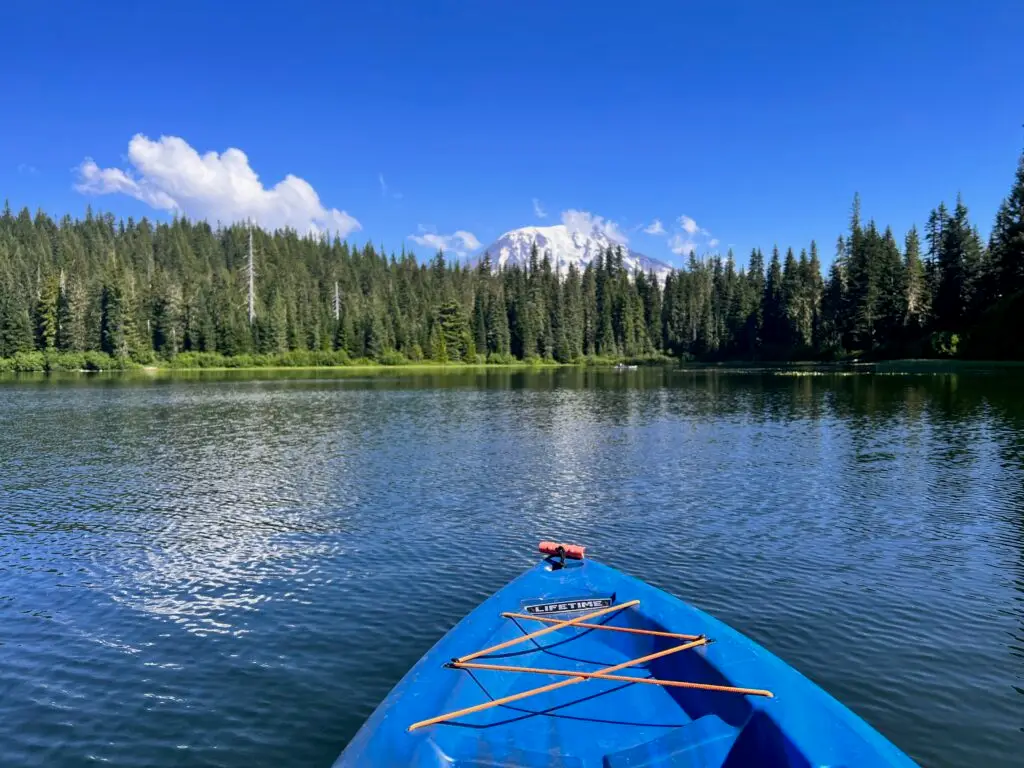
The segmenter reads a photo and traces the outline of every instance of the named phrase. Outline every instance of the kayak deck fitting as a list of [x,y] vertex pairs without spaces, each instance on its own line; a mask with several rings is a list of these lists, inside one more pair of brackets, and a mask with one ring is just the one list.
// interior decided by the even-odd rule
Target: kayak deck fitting
[[541,550],[550,556],[497,592],[455,626],[406,674],[368,720],[336,762],[336,766],[449,766],[471,768],[566,766],[570,768],[667,768],[679,766],[913,766],[913,762],[860,718],[772,654],[724,624],[664,592],[602,564],[584,560],[582,549],[546,543]]
[[[453,669],[472,669],[530,673],[546,675],[564,676],[570,679],[532,689],[415,723],[408,727],[410,731],[426,726],[449,721],[463,716],[551,691],[590,679],[610,680],[631,683],[643,683],[772,697],[771,691],[679,681],[661,680],[651,677],[633,677],[613,674],[621,670],[709,643],[706,637],[598,624],[589,624],[584,622],[639,604],[640,600],[632,600],[572,619],[563,621],[517,613],[506,612],[501,615],[506,618],[551,622],[552,626],[532,632],[488,648],[451,661],[446,666]],[[606,630],[687,640],[688,642],[592,672],[576,670],[556,669],[476,663],[472,660],[561,629],[575,626],[589,630]]]

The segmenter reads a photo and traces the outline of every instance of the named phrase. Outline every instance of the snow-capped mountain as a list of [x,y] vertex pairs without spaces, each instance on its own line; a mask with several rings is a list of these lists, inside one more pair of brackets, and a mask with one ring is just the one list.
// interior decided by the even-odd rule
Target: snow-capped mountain
[[[549,251],[553,266],[564,275],[571,263],[581,270],[596,256],[621,245],[596,226],[591,232],[571,230],[564,224],[544,227],[529,226],[513,230],[504,234],[482,252],[477,260],[482,259],[484,251],[488,254],[495,269],[515,264],[524,267],[529,267],[531,247],[535,242],[541,258]],[[645,272],[652,271],[662,281],[672,267],[665,263],[651,258],[623,246],[623,265],[631,272],[638,267]]]

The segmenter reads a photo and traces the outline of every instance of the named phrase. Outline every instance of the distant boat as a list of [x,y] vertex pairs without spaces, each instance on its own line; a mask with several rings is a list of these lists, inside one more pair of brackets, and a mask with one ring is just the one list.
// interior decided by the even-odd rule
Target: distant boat
[[628,365],[621,363],[614,365],[615,370],[637,370],[639,366],[635,365]]
[[338,767],[389,766],[635,768],[782,766],[914,766],[912,760],[855,714],[787,664],[735,630],[673,596],[600,563],[584,560],[582,547],[541,542],[546,558],[494,594],[440,639],[400,681],[362,727],[334,765]]

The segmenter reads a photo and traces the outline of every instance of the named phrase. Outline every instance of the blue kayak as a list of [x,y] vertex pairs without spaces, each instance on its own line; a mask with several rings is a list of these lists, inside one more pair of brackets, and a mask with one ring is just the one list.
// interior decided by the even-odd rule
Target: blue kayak
[[481,604],[435,644],[390,692],[340,756],[335,766],[447,766],[451,768],[542,768],[662,768],[718,766],[823,766],[855,768],[915,765],[912,760],[868,724],[790,666],[732,628],[664,592],[595,561],[566,559],[563,551],[538,563]]

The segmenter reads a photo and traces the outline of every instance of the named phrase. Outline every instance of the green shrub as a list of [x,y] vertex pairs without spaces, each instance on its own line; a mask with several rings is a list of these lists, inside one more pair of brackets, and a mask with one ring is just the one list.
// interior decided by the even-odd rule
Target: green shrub
[[44,372],[46,369],[46,361],[43,353],[34,351],[32,352],[17,352],[13,357],[14,370],[18,372]]
[[226,367],[233,368],[247,368],[253,366],[253,358],[249,353],[227,357],[224,362]]
[[351,360],[346,350],[324,350],[317,353],[319,362],[318,364],[324,366],[342,366],[351,364]]
[[378,362],[383,365],[389,366],[402,365],[406,364],[408,361],[402,353],[396,350],[387,350],[377,357]]
[[86,361],[85,354],[80,352],[58,352],[50,350],[44,353],[46,370],[50,372],[75,371],[85,370],[86,366]]
[[110,363],[110,358],[106,353],[95,351],[83,352],[83,361],[82,370],[93,371],[109,370],[111,366]]
[[930,342],[933,353],[937,356],[942,357],[956,357],[960,342],[960,337],[957,333],[943,332],[936,332],[931,335]]
[[213,352],[190,352],[179,353],[169,360],[171,367],[192,369],[197,368],[204,368],[225,367],[226,363],[226,359],[223,355]]
[[503,353],[491,352],[487,358],[487,363],[497,365],[510,365],[516,363],[517,359],[510,353]]

